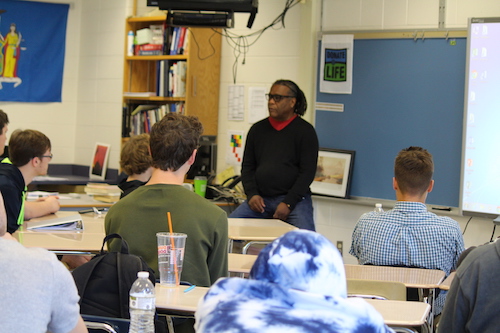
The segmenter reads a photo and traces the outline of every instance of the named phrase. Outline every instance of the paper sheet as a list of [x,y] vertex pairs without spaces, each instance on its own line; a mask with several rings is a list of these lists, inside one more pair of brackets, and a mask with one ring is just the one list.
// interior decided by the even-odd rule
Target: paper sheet
[[228,85],[228,121],[244,121],[244,85]]
[[252,124],[268,116],[267,102],[265,96],[267,89],[263,87],[249,87],[248,108],[248,122]]

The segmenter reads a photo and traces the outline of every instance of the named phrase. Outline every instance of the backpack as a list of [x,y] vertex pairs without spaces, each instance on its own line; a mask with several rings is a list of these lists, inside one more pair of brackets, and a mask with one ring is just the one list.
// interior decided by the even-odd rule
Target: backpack
[[[155,284],[155,279],[154,272],[142,258],[129,253],[127,242],[118,234],[110,234],[104,238],[102,247],[100,253],[93,258],[88,262],[78,267],[72,272],[80,297],[80,313],[84,315],[93,315],[97,316],[130,319],[129,306],[129,293],[132,285],[137,278],[137,272],[142,271],[149,271],[151,283]],[[117,238],[121,240],[121,248],[119,252],[108,252],[104,251],[104,244],[113,238]],[[167,329],[157,318],[155,321],[156,332],[163,332]]]

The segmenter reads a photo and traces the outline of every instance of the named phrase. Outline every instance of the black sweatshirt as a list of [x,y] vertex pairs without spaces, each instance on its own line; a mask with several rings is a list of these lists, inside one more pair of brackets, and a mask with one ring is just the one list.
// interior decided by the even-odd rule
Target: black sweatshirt
[[296,117],[293,121],[280,131],[274,129],[267,118],[255,123],[250,129],[247,136],[242,165],[242,181],[248,200],[254,195],[271,196],[286,195],[284,201],[292,209],[310,191],[309,187],[313,180],[316,172],[319,145],[314,127],[300,117]]

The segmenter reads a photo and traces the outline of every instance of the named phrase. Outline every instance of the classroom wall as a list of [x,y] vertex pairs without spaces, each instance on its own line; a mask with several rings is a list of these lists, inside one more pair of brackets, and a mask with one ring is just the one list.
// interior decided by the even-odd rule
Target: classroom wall
[[[41,130],[51,138],[54,156],[53,163],[89,164],[95,142],[111,143],[110,168],[118,168],[121,127],[121,97],[123,73],[124,29],[125,18],[133,12],[133,0],[71,0],[68,20],[66,57],[65,61],[62,103],[10,103],[0,102],[0,107],[8,113],[11,121],[10,132],[16,128],[33,128]],[[284,29],[269,30],[253,45],[248,49],[244,65],[238,63],[237,85],[268,87],[277,78],[287,78],[297,81],[304,91],[311,106],[304,119],[314,122],[313,106],[315,86],[316,38],[319,31],[402,29],[429,29],[437,27],[439,0],[306,0],[288,11]],[[372,204],[329,198],[314,198],[317,230],[334,242],[341,240],[344,246],[344,258],[347,263],[354,263],[355,259],[347,254],[352,231],[359,216],[372,208]],[[218,172],[226,168],[226,138],[228,130],[247,131],[251,125],[247,122],[227,122],[227,86],[234,82],[231,73],[235,58],[232,49],[223,41],[219,127]],[[445,14],[446,28],[466,28],[466,16],[500,16],[500,3],[496,0],[447,0]],[[258,14],[252,30],[245,28],[248,14],[236,14],[236,28],[230,31],[236,34],[248,34],[268,24],[283,10],[285,0],[260,1]],[[493,224],[488,220],[474,218],[470,223],[464,237],[467,246],[480,244],[490,240]],[[138,0],[137,14],[142,15],[153,9],[146,6],[146,0]],[[463,230],[467,221],[466,217],[456,217]],[[46,2],[69,3],[63,0],[49,0]],[[383,207],[390,209],[390,202]]]
[[[250,48],[244,66],[238,66],[237,84],[243,84],[247,88],[251,86],[260,86],[269,87],[276,77],[286,77],[296,80],[304,90],[311,106],[313,105],[315,85],[309,81],[314,80],[315,66],[316,33],[320,31],[404,29],[438,29],[439,11],[439,0],[325,0],[323,1],[308,1],[290,10],[286,22],[286,30],[270,31],[269,39],[258,42]],[[344,250],[344,259],[346,263],[356,263],[356,259],[348,254],[352,231],[360,215],[372,209],[374,203],[316,197],[313,200],[317,230],[333,242],[342,241]],[[232,83],[231,68],[235,58],[227,44],[223,44],[223,52],[219,122],[219,139],[218,172],[226,169],[226,148],[224,141],[228,130],[236,130],[247,131],[251,125],[246,122],[227,121],[227,86]],[[477,16],[500,15],[500,5],[492,0],[477,2],[466,0],[447,0],[446,4],[445,17],[445,27],[466,29],[468,15]],[[493,227],[491,220],[473,218],[468,225],[464,238],[466,246],[477,245],[489,241]],[[270,11],[279,12],[283,5],[283,1],[261,1],[253,31],[263,25],[264,15],[268,16]],[[245,28],[246,18],[238,21],[235,33],[245,33],[249,30]],[[464,230],[469,217],[453,216]],[[314,109],[310,107],[305,118],[314,123]],[[384,208],[390,209],[393,202],[384,202]]]
[[10,121],[9,133],[18,128],[31,128],[39,130],[46,134],[51,140],[54,157],[51,163],[90,165],[95,142],[111,143],[111,149],[109,167],[118,168],[121,127],[121,97],[123,72],[124,28],[125,17],[131,13],[134,0],[72,0],[51,0],[46,2],[69,4],[62,96],[62,103],[22,103],[0,102],[0,108],[8,113]]
[[123,75],[123,61],[125,37],[125,18],[132,13],[133,0],[80,0],[76,2],[81,6],[81,19],[79,32],[80,46],[79,44],[77,103],[75,116],[76,120],[74,150],[76,154],[73,159],[73,163],[81,165],[89,165],[95,146],[96,142],[111,144],[109,163],[110,168],[119,168],[119,156],[121,141],[122,97]]
[[[323,31],[336,32],[344,30],[360,30],[437,29],[439,21],[439,0],[380,0],[376,1],[368,0],[323,0],[323,15],[317,19],[321,22]],[[362,203],[351,200],[332,199],[319,197],[314,199],[317,229],[335,243],[339,240],[343,242],[344,250],[344,260],[348,263],[356,263],[356,259],[348,254],[352,232],[357,220],[362,213],[373,209],[373,202],[369,201]],[[445,15],[445,28],[452,28],[467,29],[467,17],[500,16],[500,2],[492,0],[483,1],[461,0],[446,0]],[[492,237],[493,225],[491,220],[478,218],[473,218],[470,222],[464,235],[465,247],[486,243]],[[469,218],[455,215],[450,216],[458,221],[463,232]],[[393,203],[384,201],[384,209],[390,209]],[[438,182],[435,186],[440,186]]]

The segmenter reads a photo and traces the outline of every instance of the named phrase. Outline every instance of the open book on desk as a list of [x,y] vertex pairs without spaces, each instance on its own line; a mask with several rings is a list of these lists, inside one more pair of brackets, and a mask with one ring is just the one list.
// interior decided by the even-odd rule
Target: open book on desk
[[44,231],[80,231],[84,229],[83,222],[82,218],[80,214],[73,214],[67,216],[49,219],[45,219],[41,220],[25,222],[27,230]]

